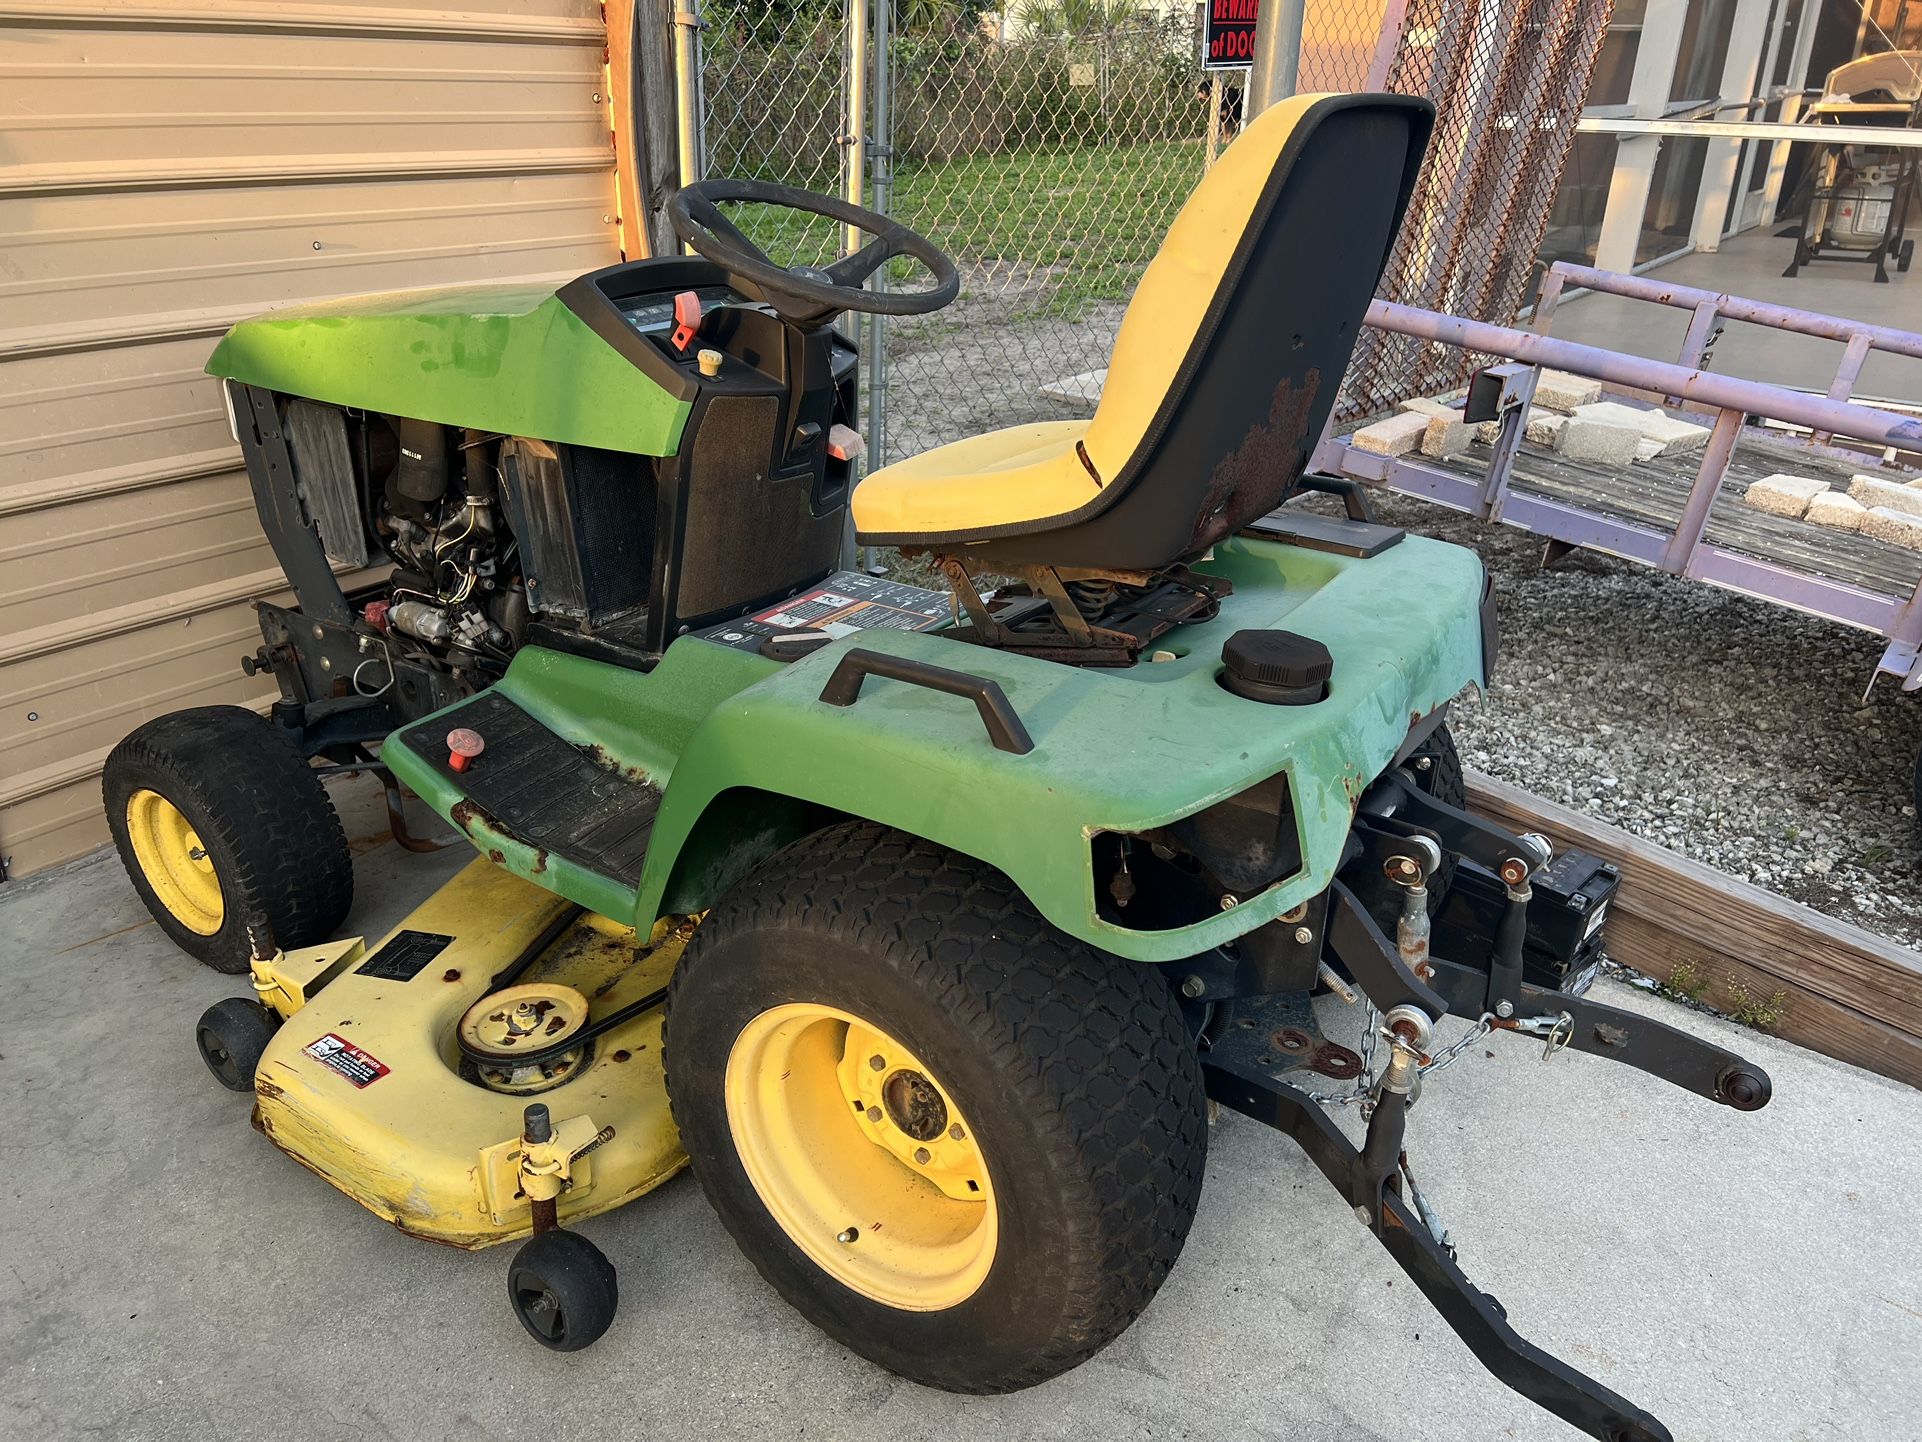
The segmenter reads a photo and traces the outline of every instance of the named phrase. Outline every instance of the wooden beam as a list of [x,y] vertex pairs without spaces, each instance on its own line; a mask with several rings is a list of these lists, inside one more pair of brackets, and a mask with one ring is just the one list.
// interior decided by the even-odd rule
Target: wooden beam
[[1469,807],[1513,831],[1540,831],[1560,850],[1579,848],[1618,865],[1624,876],[1607,925],[1608,954],[1629,967],[1666,981],[1684,966],[1707,988],[1702,999],[1721,1010],[1738,1011],[1744,998],[1764,1003],[1780,995],[1783,1014],[1772,1033],[1875,1072],[1922,1088],[1922,955],[1708,867],[1624,831],[1470,770],[1467,776]]
[[672,0],[603,0],[608,42],[608,78],[617,166],[617,186],[623,255],[629,260],[678,254],[678,246],[662,209],[678,184],[672,32]]

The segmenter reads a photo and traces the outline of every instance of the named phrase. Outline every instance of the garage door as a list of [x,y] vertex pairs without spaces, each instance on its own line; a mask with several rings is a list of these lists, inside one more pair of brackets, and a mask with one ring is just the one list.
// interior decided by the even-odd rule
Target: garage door
[[236,667],[258,639],[248,600],[277,593],[283,582],[258,527],[216,384],[199,372],[214,341],[234,319],[292,300],[450,282],[568,276],[618,259],[603,25],[594,0],[482,0],[465,10],[341,0],[200,0],[176,5],[119,0],[9,0],[0,7],[0,854],[15,877],[80,853],[105,840],[97,777],[106,752],[142,719],[190,704],[266,701],[268,693]]

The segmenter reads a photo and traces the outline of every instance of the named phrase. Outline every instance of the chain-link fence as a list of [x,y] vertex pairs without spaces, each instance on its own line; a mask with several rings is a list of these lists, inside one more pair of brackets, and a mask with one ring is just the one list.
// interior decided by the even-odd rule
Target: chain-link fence
[[[868,327],[869,427],[884,463],[988,428],[1090,412],[1127,299],[1208,161],[1211,137],[1230,138],[1240,119],[1243,72],[1213,80],[1200,69],[1202,6],[1180,0],[1011,0],[999,11],[972,0],[824,0],[702,0],[704,169],[846,195],[851,138],[849,86],[868,84],[869,199],[953,255],[963,277],[960,299],[941,312]],[[1308,0],[1298,84],[1301,91],[1382,88],[1432,96],[1440,109],[1436,138],[1380,292],[1390,299],[1502,322],[1521,304],[1611,0]],[[1468,360],[1458,352],[1365,331],[1337,413],[1352,418],[1461,382]],[[742,215],[742,226],[778,260],[822,265],[843,248],[837,226]],[[848,5],[873,21],[871,61],[858,78]]]
[[1198,70],[1199,39],[1193,6],[1161,11],[1097,0],[1012,5],[999,16],[971,19],[964,10],[897,0],[886,118],[894,175],[889,211],[942,246],[961,268],[962,298],[942,313],[886,324],[885,459],[894,459],[986,428],[1060,416],[1090,406],[1126,303],[1176,212],[1201,174],[1209,122],[1209,88]]
[[[1384,299],[1503,324],[1513,319],[1524,300],[1612,6],[1612,0],[1528,0],[1519,4],[1485,6],[1458,0],[1407,0],[1400,38],[1386,80],[1391,91],[1431,96],[1439,111],[1433,141],[1378,292]],[[1354,418],[1377,412],[1413,395],[1432,394],[1463,384],[1481,359],[1460,350],[1364,329],[1344,385],[1337,418]]]
[[[846,0],[807,0],[803,3],[773,3],[769,0],[702,0],[700,57],[701,173],[707,176],[765,180],[836,196],[847,194],[847,104],[852,75]],[[788,264],[824,265],[842,253],[842,230],[830,221],[754,206],[733,218],[775,260]]]

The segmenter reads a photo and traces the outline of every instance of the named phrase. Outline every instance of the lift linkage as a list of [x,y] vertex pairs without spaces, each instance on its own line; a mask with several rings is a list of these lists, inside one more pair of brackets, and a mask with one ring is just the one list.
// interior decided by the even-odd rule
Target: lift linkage
[[[1278,1079],[1241,1054],[1203,1051],[1203,1070],[1209,1098],[1292,1137],[1491,1374],[1516,1392],[1580,1430],[1605,1442],[1667,1442],[1671,1434],[1659,1420],[1517,1334],[1497,1300],[1475,1286],[1455,1263],[1453,1247],[1410,1174],[1404,1144],[1408,1110],[1428,1066],[1434,1024],[1449,1011],[1475,1019],[1482,1031],[1506,1030],[1543,1038],[1547,1055],[1563,1048],[1619,1061],[1736,1110],[1755,1110],[1767,1103],[1772,1088],[1767,1073],[1739,1056],[1647,1017],[1522,980],[1530,875],[1549,861],[1546,842],[1511,834],[1428,795],[1397,770],[1374,787],[1360,805],[1347,875],[1377,867],[1412,897],[1396,940],[1390,941],[1347,883],[1331,883],[1322,951],[1323,967],[1351,979],[1378,1012],[1388,1057],[1364,1104],[1368,1130],[1358,1149],[1336,1125],[1326,1099]],[[1508,899],[1492,944],[1479,965],[1430,955],[1424,884],[1444,848],[1486,866],[1502,879]]]

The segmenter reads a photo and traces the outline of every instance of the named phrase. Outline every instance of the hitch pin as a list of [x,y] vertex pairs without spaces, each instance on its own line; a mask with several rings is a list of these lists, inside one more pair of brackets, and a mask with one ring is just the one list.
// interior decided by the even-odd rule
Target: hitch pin
[[1554,1016],[1545,1015],[1517,1020],[1508,1024],[1512,1031],[1545,1037],[1544,1062],[1550,1061],[1555,1053],[1565,1047],[1573,1035],[1575,1022],[1571,1012],[1564,1011]]

